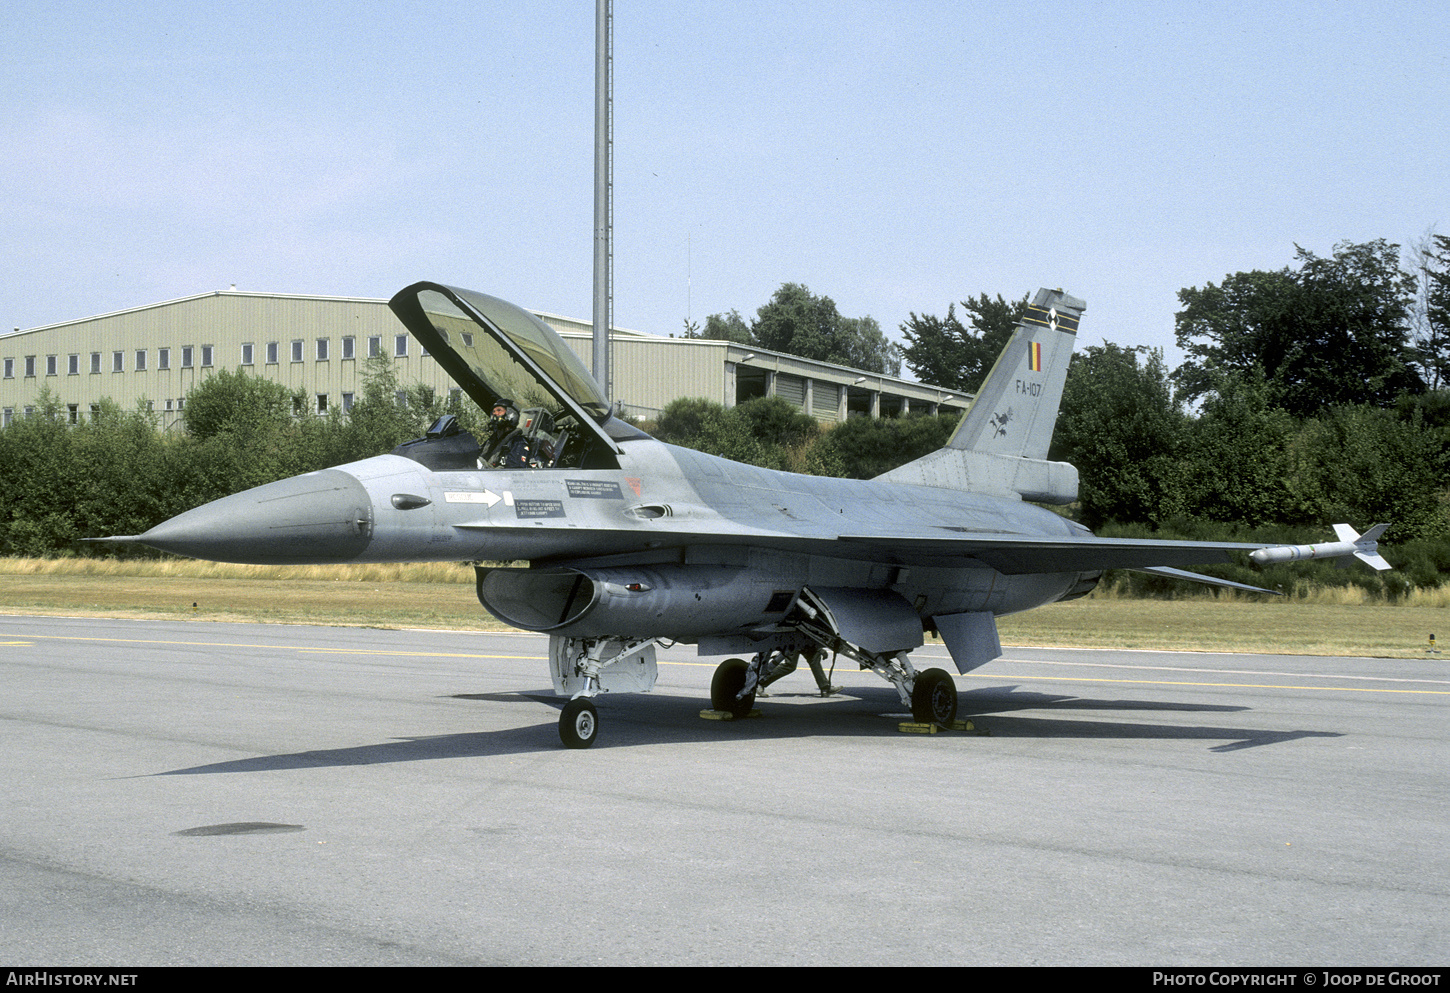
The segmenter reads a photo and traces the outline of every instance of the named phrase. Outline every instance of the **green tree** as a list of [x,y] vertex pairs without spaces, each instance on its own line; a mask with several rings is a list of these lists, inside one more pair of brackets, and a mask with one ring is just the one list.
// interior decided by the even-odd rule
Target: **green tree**
[[1339,243],[1327,259],[1297,247],[1297,269],[1241,272],[1226,277],[1222,285],[1180,290],[1181,309],[1176,318],[1176,340],[1190,358],[1173,375],[1187,401],[1229,390],[1232,383],[1260,375],[1270,403],[1300,417],[1312,416],[1327,406],[1366,402],[1386,406],[1403,393],[1424,391],[1424,383],[1413,369],[1408,337],[1413,281],[1398,265],[1399,247],[1381,240],[1363,244]]
[[204,440],[224,431],[243,434],[281,430],[291,423],[296,399],[292,391],[283,384],[237,371],[217,370],[197,384],[188,394],[182,414],[183,423],[193,438]]
[[734,408],[735,413],[748,425],[751,435],[764,444],[789,447],[797,446],[820,435],[820,425],[814,418],[802,412],[787,400],[778,396],[755,398],[748,400]]
[[1431,390],[1440,390],[1450,384],[1450,237],[1429,232],[1410,250],[1410,271],[1415,283],[1412,326],[1412,339],[1417,365],[1425,382]]
[[901,349],[887,339],[874,318],[843,318],[831,297],[813,295],[803,284],[785,283],[777,290],[768,303],[757,310],[757,319],[751,326],[752,343],[763,348],[816,360],[841,364],[868,371],[896,375],[900,373]]
[[752,433],[752,421],[739,412],[739,408],[726,408],[721,404],[701,398],[680,398],[666,405],[657,422],[655,435],[659,440],[745,463],[770,468],[785,468],[784,452],[777,446],[766,445]]
[[37,394],[34,411],[0,431],[0,554],[26,556],[43,555],[66,546],[78,536],[74,519],[76,476],[71,435],[65,424],[58,396],[47,385]]
[[1052,458],[1069,462],[1079,469],[1081,517],[1093,529],[1109,521],[1147,523],[1157,526],[1181,512],[1181,459],[1187,420],[1173,394],[1161,351],[1140,346],[1131,348],[1110,344],[1089,347],[1072,357],[1055,432]]
[[977,298],[960,302],[970,321],[965,326],[955,313],[955,304],[950,305],[945,318],[913,313],[900,327],[908,343],[903,353],[906,364],[921,382],[971,392],[978,389],[1018,325],[1028,303],[1027,296],[1016,302],[1008,302],[999,294],[994,301],[984,293]]
[[1330,523],[1349,522],[1361,529],[1380,521],[1391,522],[1390,542],[1445,537],[1449,532],[1441,491],[1446,468],[1444,432],[1426,428],[1418,413],[1405,421],[1389,411],[1365,405],[1328,409],[1320,417],[1304,422],[1293,446],[1292,487],[1304,512],[1305,522]]
[[1307,515],[1290,484],[1292,468],[1291,447],[1297,433],[1297,424],[1287,412],[1271,404],[1269,387],[1260,378],[1248,377],[1228,382],[1222,390],[1205,398],[1200,415],[1190,422],[1182,452],[1183,505],[1188,515],[1213,522],[1238,523],[1253,527],[1285,522],[1302,523]]
[[748,345],[753,343],[751,330],[738,311],[733,309],[727,314],[714,314],[707,316],[704,328],[696,334],[686,333],[683,337],[735,342]]
[[416,387],[411,391],[400,387],[394,363],[385,356],[374,356],[367,360],[360,389],[349,417],[348,447],[352,458],[364,458],[388,452],[398,445],[422,435],[436,409],[436,398]]
[[858,417],[840,423],[824,435],[817,447],[822,450],[821,457],[837,467],[837,474],[852,478],[872,478],[943,447],[960,420],[960,414],[942,415],[914,414],[892,419]]

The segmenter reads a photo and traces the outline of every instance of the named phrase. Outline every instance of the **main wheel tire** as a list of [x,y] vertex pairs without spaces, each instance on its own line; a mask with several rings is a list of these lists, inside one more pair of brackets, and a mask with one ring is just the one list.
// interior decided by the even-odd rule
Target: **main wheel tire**
[[934,667],[917,675],[912,692],[912,707],[914,720],[924,723],[932,723],[949,728],[955,720],[957,709],[957,690],[953,679],[946,671]]
[[754,691],[742,698],[736,699],[744,686],[749,664],[741,659],[728,659],[718,667],[712,679],[711,690],[711,702],[713,710],[730,712],[735,719],[747,717],[753,707],[755,696]]
[[597,738],[599,723],[597,710],[588,698],[576,698],[569,701],[563,709],[559,723],[559,734],[564,745],[569,748],[579,749],[591,747]]

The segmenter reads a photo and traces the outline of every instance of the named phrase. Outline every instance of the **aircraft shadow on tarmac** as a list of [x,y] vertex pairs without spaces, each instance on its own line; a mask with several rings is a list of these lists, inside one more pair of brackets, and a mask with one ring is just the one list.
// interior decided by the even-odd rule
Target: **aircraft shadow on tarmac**
[[[783,690],[758,703],[762,718],[735,722],[704,720],[696,716],[709,702],[696,696],[656,694],[602,698],[610,719],[608,735],[601,735],[595,748],[707,743],[733,739],[780,740],[831,737],[898,737],[897,723],[908,718],[892,688],[856,687],[826,701],[813,694]],[[1240,712],[1251,708],[1161,701],[1101,700],[1020,690],[1008,685],[963,692],[958,717],[970,718],[994,737],[1058,739],[1216,740],[1210,751],[1227,752],[1308,738],[1342,736],[1335,732],[1072,719],[1054,713],[1088,711],[1207,713]],[[496,730],[395,738],[372,744],[267,755],[162,772],[155,775],[191,775],[266,772],[557,751],[556,723],[552,720]],[[458,694],[451,698],[492,703],[536,703],[557,711],[566,702],[546,689],[534,692]],[[1034,711],[1031,716],[1013,716],[1019,711]],[[947,732],[943,737],[972,738]]]
[[969,691],[961,695],[958,715],[983,716],[993,736],[1053,738],[1223,740],[1209,751],[1227,752],[1309,738],[1342,736],[1341,732],[1236,728],[1221,726],[1188,727],[1176,725],[1062,719],[1039,714],[1028,717],[1009,716],[1014,711],[1151,711],[1191,713],[1236,713],[1252,709],[1244,706],[1182,703],[1172,701],[1104,700],[1020,690],[1014,685]]

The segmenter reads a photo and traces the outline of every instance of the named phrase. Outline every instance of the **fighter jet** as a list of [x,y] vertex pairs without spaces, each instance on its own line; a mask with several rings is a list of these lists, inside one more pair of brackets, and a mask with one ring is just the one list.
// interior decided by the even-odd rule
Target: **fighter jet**
[[[474,561],[478,599],[493,616],[516,628],[549,634],[553,689],[567,698],[558,726],[564,745],[583,749],[598,740],[598,695],[653,688],[657,646],[692,643],[702,657],[732,656],[717,667],[710,692],[713,710],[739,717],[750,713],[761,684],[798,661],[833,653],[885,678],[918,720],[949,726],[957,713],[954,677],[942,669],[916,670],[909,657],[928,631],[939,634],[961,674],[1000,656],[996,617],[1088,594],[1106,569],[1127,568],[1245,589],[1257,588],[1182,571],[1182,565],[1222,561],[1267,545],[1102,538],[1036,503],[1065,504],[1077,498],[1077,470],[1046,458],[1084,302],[1059,290],[1040,289],[946,447],[870,480],[831,479],[769,470],[662,443],[622,419],[575,355],[550,328],[522,308],[480,293],[422,281],[401,291],[389,302],[398,318],[481,408],[518,410],[505,436],[478,440],[449,416],[395,452],[265,485],[195,508],[128,540],[199,559],[261,564],[430,561]],[[1374,556],[1373,532],[1325,551]],[[488,564],[526,560],[527,568]]]

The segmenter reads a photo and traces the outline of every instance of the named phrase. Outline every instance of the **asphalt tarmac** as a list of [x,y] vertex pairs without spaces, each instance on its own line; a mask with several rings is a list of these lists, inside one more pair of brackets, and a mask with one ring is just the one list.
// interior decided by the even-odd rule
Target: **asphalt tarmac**
[[[821,700],[804,665],[759,704],[763,717],[731,724],[701,719],[714,664],[682,647],[663,652],[655,693],[600,698],[601,738],[589,751],[561,748],[543,638],[526,635],[0,616],[0,962],[18,965],[329,964],[1444,965],[1450,957],[1450,669],[1441,656],[1405,660],[1024,649],[958,680],[962,710],[989,734],[902,735],[895,691],[871,674],[838,668],[841,697]],[[951,666],[940,646],[915,653],[917,667]]]

